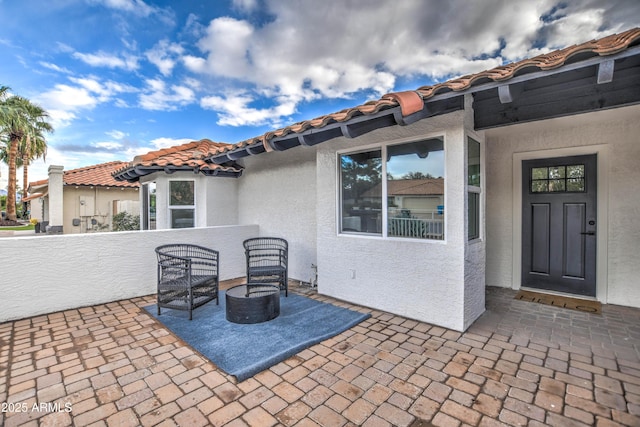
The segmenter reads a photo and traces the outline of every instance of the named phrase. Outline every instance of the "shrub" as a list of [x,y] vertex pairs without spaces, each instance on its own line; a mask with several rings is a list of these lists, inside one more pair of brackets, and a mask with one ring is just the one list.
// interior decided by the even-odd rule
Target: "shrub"
[[121,212],[113,216],[113,231],[119,231],[140,230],[140,215],[133,215],[125,211],[126,212]]

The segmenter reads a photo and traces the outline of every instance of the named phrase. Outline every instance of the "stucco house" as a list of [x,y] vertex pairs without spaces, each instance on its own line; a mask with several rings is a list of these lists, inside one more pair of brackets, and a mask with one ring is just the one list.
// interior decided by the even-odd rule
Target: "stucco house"
[[[140,210],[139,183],[118,181],[112,176],[113,172],[125,166],[127,162],[113,161],[105,163],[64,171],[62,166],[49,166],[49,179],[30,182],[28,189],[30,195],[24,200],[30,203],[30,217],[38,220],[41,225],[40,232],[75,234],[110,230],[114,214],[125,211],[137,215]],[[50,222],[53,227],[46,228]]]
[[[312,263],[318,266],[318,291],[329,296],[460,331],[466,330],[485,310],[485,287],[530,288],[543,292],[569,294],[606,303],[640,307],[640,263],[636,262],[640,239],[640,197],[637,192],[640,169],[640,27],[628,31],[412,91],[393,93],[374,101],[289,126],[234,144],[219,144],[205,140],[142,155],[113,173],[117,180],[141,183],[141,204],[148,207],[154,193],[158,228],[193,227],[238,224],[259,224],[260,234],[285,237],[290,243],[290,278],[306,280]],[[441,179],[440,230],[417,229],[408,234],[399,233],[393,222],[396,212],[393,177],[404,174]],[[354,201],[362,194],[379,200],[367,226],[354,227]]]

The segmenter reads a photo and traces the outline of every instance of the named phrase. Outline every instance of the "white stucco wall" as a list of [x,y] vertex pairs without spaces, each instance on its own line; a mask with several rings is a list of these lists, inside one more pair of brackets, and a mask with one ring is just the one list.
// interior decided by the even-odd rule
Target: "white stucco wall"
[[220,271],[221,281],[245,276],[245,261],[242,240],[260,233],[257,225],[243,226],[196,228],[172,230],[105,233],[27,237],[17,237],[3,240],[0,250],[0,259],[16,261],[8,268],[3,268],[0,284],[0,322],[68,309],[97,304],[156,293],[156,257],[154,249],[161,244],[187,242],[215,249],[220,252]]
[[640,287],[637,282],[640,275],[640,264],[637,259],[637,253],[640,246],[640,198],[637,193],[640,180],[640,105],[538,122],[517,125],[486,131],[487,209],[487,285],[519,288],[521,279],[519,267],[520,237],[512,224],[517,225],[522,210],[514,196],[520,183],[519,178],[514,179],[514,171],[522,159],[550,157],[597,153],[598,159],[597,298],[602,302],[636,307],[640,307]]
[[311,275],[311,264],[316,262],[316,149],[302,146],[282,152],[273,152],[244,158],[245,171],[238,181],[238,202],[239,224],[260,224],[260,236],[284,237],[289,243],[289,277],[298,280],[308,281]]
[[238,224],[238,178],[224,177],[210,177],[200,182],[202,182],[206,192],[206,208],[204,212],[206,215],[205,220],[207,226],[227,225],[233,225]]
[[[466,329],[464,290],[465,271],[464,266],[466,235],[464,224],[465,214],[465,201],[464,144],[466,140],[463,125],[464,112],[458,112],[421,121],[408,126],[380,129],[355,139],[342,138],[319,146],[318,159],[318,244],[319,292],[341,299],[457,330]],[[337,231],[338,173],[336,150],[340,150],[413,140],[444,135],[445,145],[445,241],[437,241],[345,235],[339,235]],[[473,321],[483,310],[472,315]]]
[[[113,201],[134,201],[138,204],[139,198],[139,188],[128,188],[126,189],[114,187],[107,188],[102,187],[71,186],[67,185],[63,187],[64,196],[64,219],[63,230],[65,234],[86,233],[88,225],[91,233],[94,227],[91,224],[91,219],[95,219],[98,223],[112,226],[113,206]],[[92,202],[94,204],[85,211],[81,205],[81,198],[88,203]],[[81,219],[81,224],[77,226],[73,225],[73,218]],[[87,212],[93,212],[93,215],[82,216]],[[111,228],[109,228],[101,231],[107,231]],[[135,215],[139,214],[136,210]]]
[[[465,103],[464,126],[466,132],[463,144],[464,149],[462,162],[465,166],[464,177],[464,210],[464,238],[465,245],[464,256],[464,320],[463,329],[467,329],[485,310],[486,280],[486,249],[485,222],[486,214],[485,210],[486,165],[484,154],[484,132],[474,132],[473,99],[472,95],[465,95]],[[480,155],[479,238],[468,241],[468,194],[469,190],[467,169],[469,160],[468,147],[468,139],[471,138],[480,144]]]
[[195,184],[195,221],[196,227],[203,227],[238,224],[238,179],[226,177],[211,177],[191,172],[176,172],[172,174],[159,173],[153,174],[141,179],[141,183],[156,182],[156,229],[167,229],[171,228],[169,204],[169,182],[173,180],[193,180]]
[[48,169],[49,178],[48,197],[48,214],[49,226],[63,226],[64,219],[63,218],[64,207],[63,202],[63,166],[51,165]]

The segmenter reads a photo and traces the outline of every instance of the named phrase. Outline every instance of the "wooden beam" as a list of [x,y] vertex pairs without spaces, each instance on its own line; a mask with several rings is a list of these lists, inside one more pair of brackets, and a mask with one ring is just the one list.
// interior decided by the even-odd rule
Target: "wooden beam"
[[514,97],[511,92],[511,86],[509,85],[505,85],[503,86],[499,86],[498,89],[498,93],[499,99],[502,104],[510,103],[513,101]]
[[249,153],[248,154],[247,149],[245,146],[245,148],[237,150],[231,151],[226,152],[225,154],[228,159],[232,161],[234,161],[247,156]]
[[346,124],[341,124],[340,127],[342,134],[345,138],[347,138],[351,139],[357,137],[358,135],[351,131],[353,130]]
[[[475,129],[478,130],[518,123],[541,120],[606,109],[636,104],[640,104],[640,84],[631,84],[615,87],[610,90],[597,90],[603,87],[594,83],[593,87],[588,90],[576,91],[572,93],[563,92],[557,96],[549,96],[545,102],[508,104],[502,104],[496,99],[494,104],[485,103],[481,106],[474,104],[475,124]],[[616,78],[615,84],[623,79]]]
[[250,155],[255,155],[260,154],[265,152],[264,147],[261,145],[258,144],[254,145],[250,145],[245,148],[246,152]]
[[601,62],[598,67],[597,82],[599,84],[609,83],[613,81],[613,77],[615,65],[615,60],[606,60],[608,61]]
[[302,134],[298,134],[298,140],[300,144],[300,145],[310,147],[308,146],[313,146],[307,138],[306,135]]
[[499,99],[502,104],[506,104],[514,102],[523,93],[524,89],[524,82],[519,84],[509,84],[501,86],[498,86],[498,95]]

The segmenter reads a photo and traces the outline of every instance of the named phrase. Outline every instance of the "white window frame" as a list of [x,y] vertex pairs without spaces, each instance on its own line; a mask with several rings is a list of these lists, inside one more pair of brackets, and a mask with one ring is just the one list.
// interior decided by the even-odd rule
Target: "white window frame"
[[[447,136],[445,132],[439,132],[431,134],[423,135],[418,138],[414,137],[396,140],[383,143],[371,144],[355,148],[340,150],[336,151],[336,177],[337,181],[336,190],[336,235],[343,237],[367,238],[408,241],[419,243],[434,244],[446,244],[447,240],[447,232],[444,233],[444,238],[440,240],[436,239],[401,237],[402,236],[388,236],[388,207],[387,184],[387,147],[391,146],[418,142],[429,139],[442,138],[444,159],[443,169],[444,181],[444,191],[445,207],[443,217],[443,230],[446,231],[447,219],[446,197],[447,191],[447,169],[446,165],[447,155]],[[342,182],[340,156],[345,155],[354,154],[371,151],[380,150],[382,159],[382,186],[381,233],[351,232],[342,232]]]
[[[484,146],[483,141],[475,135],[466,133],[465,138],[465,183],[467,198],[465,205],[467,209],[465,218],[466,238],[468,242],[472,242],[481,241],[483,237],[483,193],[482,189],[486,180],[484,173],[484,157],[483,159]],[[480,168],[479,172],[480,178],[480,185],[478,186],[468,184],[469,168],[469,163],[468,165],[469,156],[468,149],[469,139],[470,139],[479,144],[479,154]],[[474,193],[478,195],[478,225],[477,236],[469,239],[469,222],[468,213],[469,193]]]
[[[173,211],[180,210],[186,210],[188,209],[193,210],[193,228],[197,227],[196,202],[196,180],[192,179],[173,179],[168,181],[167,193],[168,199],[167,199],[169,214],[168,221],[170,228],[174,229],[173,228]],[[171,182],[193,182],[193,205],[171,205]]]
[[150,181],[142,183],[143,210],[141,219],[142,225],[142,230],[153,230],[157,229],[157,222],[153,229],[150,227],[151,221],[151,197],[152,193],[150,190],[150,186],[153,185],[154,194],[156,198],[155,202],[156,204],[156,222],[157,220],[157,185],[156,181]]

